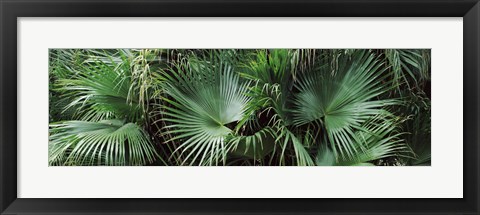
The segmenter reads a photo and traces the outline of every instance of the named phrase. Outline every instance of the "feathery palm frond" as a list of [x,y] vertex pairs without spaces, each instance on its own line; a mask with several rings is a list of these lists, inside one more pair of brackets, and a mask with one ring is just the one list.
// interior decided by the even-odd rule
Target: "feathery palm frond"
[[408,115],[403,125],[403,129],[409,132],[402,136],[414,154],[414,156],[404,159],[408,165],[429,165],[431,162],[431,100],[422,93],[415,93],[411,92],[410,95],[404,98],[406,104],[402,106],[400,112]]
[[62,93],[58,92],[57,87],[57,83],[59,79],[66,79],[76,75],[78,73],[77,69],[79,64],[81,64],[86,58],[85,54],[86,50],[76,49],[50,49],[49,52],[49,110],[50,122],[72,119],[75,114],[75,112],[72,107],[70,110],[64,110],[64,107],[68,105],[71,101],[67,98],[62,98]]
[[289,120],[287,110],[287,101],[293,86],[293,81],[296,76],[296,70],[298,54],[295,50],[281,49],[275,49],[271,50],[261,50],[257,52],[251,62],[246,67],[248,68],[241,73],[242,77],[246,78],[254,82],[250,90],[251,102],[248,106],[248,112],[252,114],[262,108],[272,108],[275,112],[278,118],[280,118],[287,124],[289,124]]
[[[287,127],[291,124],[290,115],[288,109],[288,104],[293,86],[297,76],[297,68],[300,58],[308,58],[304,55],[306,51],[282,49],[275,49],[271,50],[261,50],[257,52],[251,62],[245,67],[249,68],[240,75],[254,82],[249,91],[249,95],[252,99],[247,105],[247,120],[249,115],[265,113],[270,116],[267,123],[274,131],[275,136],[275,142],[273,154],[279,154],[279,163],[286,163],[288,149],[293,149],[292,156],[298,165],[313,165],[314,163],[299,137]],[[299,67],[303,68],[310,66],[304,64]],[[244,119],[239,123],[239,127],[243,125]]]
[[413,50],[409,49],[387,49],[384,51],[386,59],[388,63],[391,67],[393,75],[393,79],[392,83],[398,87],[403,84],[407,85],[408,90],[414,87],[418,87],[419,83],[430,79],[430,50],[424,49],[417,49]]

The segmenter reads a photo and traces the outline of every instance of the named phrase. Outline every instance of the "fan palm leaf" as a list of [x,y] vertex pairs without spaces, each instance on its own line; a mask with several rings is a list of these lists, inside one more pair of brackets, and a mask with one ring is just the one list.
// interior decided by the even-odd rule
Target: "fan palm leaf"
[[406,144],[400,137],[403,134],[398,131],[398,126],[395,125],[395,121],[390,113],[384,112],[382,115],[376,116],[368,120],[362,125],[362,129],[355,132],[354,135],[355,136],[354,140],[359,141],[353,146],[357,148],[352,156],[348,158],[335,159],[334,152],[325,144],[319,149],[316,160],[316,164],[320,166],[333,166],[331,165],[345,166],[373,165],[371,162],[376,160],[393,156],[403,156],[408,157],[411,152]]
[[[170,124],[165,127],[166,133],[173,135],[167,142],[181,141],[179,149],[186,155],[184,163],[204,165],[204,164],[215,165],[226,162],[226,154],[232,148],[227,146],[226,137],[232,134],[232,129],[226,125],[238,121],[244,117],[245,106],[249,99],[246,95],[248,82],[242,83],[232,64],[223,52],[212,52],[205,61],[191,56],[187,65],[180,66],[163,72],[164,77],[163,88],[167,95],[161,99],[167,104],[162,112],[165,121]],[[198,159],[199,163],[193,163]]]
[[129,67],[127,63],[118,65],[114,62],[111,64],[104,63],[103,61],[94,61],[89,63],[85,63],[82,67],[82,71],[75,76],[67,79],[62,79],[58,81],[59,85],[58,90],[61,91],[63,96],[72,101],[63,109],[67,110],[71,108],[75,108],[80,120],[98,120],[107,119],[114,115],[120,118],[127,118],[131,121],[137,121],[142,119],[143,115],[137,99],[129,95],[131,77]]
[[148,136],[141,127],[133,123],[125,123],[120,120],[104,120],[97,122],[73,121],[68,121],[51,125],[50,133],[49,152],[49,163],[52,165],[144,165],[153,162],[156,157],[156,153],[150,141]]
[[380,114],[385,106],[396,104],[398,101],[391,99],[378,99],[379,96],[387,92],[389,89],[385,83],[385,76],[386,69],[381,62],[367,51],[361,51],[348,55],[340,56],[338,60],[339,69],[333,75],[328,66],[323,65],[317,68],[318,71],[302,74],[295,86],[298,90],[293,99],[293,106],[291,111],[293,116],[293,125],[300,126],[310,123],[319,123],[324,126],[328,139],[336,155],[340,155],[344,158],[348,157],[352,158],[358,149],[355,145],[359,142],[356,138],[355,131],[361,129],[361,126],[365,121],[373,116]]

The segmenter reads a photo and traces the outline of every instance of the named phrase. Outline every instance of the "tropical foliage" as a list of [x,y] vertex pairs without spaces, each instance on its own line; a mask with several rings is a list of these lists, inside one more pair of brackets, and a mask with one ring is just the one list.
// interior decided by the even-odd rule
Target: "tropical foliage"
[[50,49],[49,54],[50,135],[49,146],[49,165],[183,165],[284,166],[323,166],[430,165],[430,50],[384,49],[210,49],[193,50],[184,49]]

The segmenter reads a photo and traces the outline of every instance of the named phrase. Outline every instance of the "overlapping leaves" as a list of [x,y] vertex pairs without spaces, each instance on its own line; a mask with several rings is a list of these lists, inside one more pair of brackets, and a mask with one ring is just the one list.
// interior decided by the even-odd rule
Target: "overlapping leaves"
[[[126,49],[122,50],[83,50],[77,51],[61,50],[55,52],[50,86],[55,112],[50,116],[60,121],[50,125],[49,161],[50,165],[144,165],[159,161],[167,165],[234,165],[239,164],[262,165],[371,165],[380,159],[406,157],[405,162],[413,164],[428,163],[430,149],[422,142],[429,141],[429,116],[430,104],[414,102],[410,105],[399,101],[430,101],[423,91],[429,79],[429,50],[298,50],[294,49],[220,50],[168,50]],[[420,105],[422,110],[409,110]],[[418,96],[411,96],[407,91],[411,91]]]
[[[115,53],[102,53],[108,57],[99,58],[98,53],[87,53],[84,60],[80,65],[76,65],[76,70],[70,77],[57,80],[56,85],[56,90],[61,93],[63,100],[70,101],[62,110],[74,110],[76,120],[59,122],[50,124],[49,161],[50,165],[144,165],[157,160],[157,155],[148,135],[141,127],[146,118],[136,97],[128,96],[138,94],[131,91],[131,72],[128,58],[121,52],[117,52],[117,56],[108,56]],[[96,54],[94,58],[89,57],[88,54]]]

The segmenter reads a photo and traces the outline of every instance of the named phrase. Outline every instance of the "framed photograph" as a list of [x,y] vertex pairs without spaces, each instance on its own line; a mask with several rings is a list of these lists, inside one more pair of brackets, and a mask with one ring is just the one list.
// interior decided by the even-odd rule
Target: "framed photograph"
[[480,25],[480,6],[477,0],[353,1],[345,0],[204,1],[122,0],[116,1],[54,0],[18,1],[0,0],[1,19],[0,204],[0,214],[439,214],[479,214],[478,84]]

